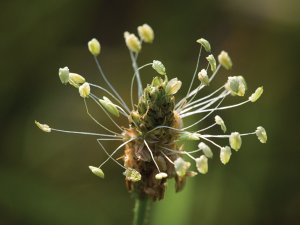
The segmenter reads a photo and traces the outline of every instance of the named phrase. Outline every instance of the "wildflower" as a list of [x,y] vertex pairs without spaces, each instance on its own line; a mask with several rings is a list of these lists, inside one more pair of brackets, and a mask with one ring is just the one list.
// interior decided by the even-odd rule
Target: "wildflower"
[[[208,41],[202,38],[197,40],[200,45],[199,55],[194,73],[187,92],[180,100],[176,100],[176,95],[180,90],[182,82],[166,73],[166,67],[158,60],[154,60],[139,67],[137,59],[144,42],[151,43],[155,34],[149,25],[145,24],[137,28],[141,41],[134,34],[124,33],[125,40],[132,61],[133,73],[130,86],[130,104],[126,103],[104,73],[97,56],[100,52],[100,44],[95,38],[88,42],[88,49],[94,57],[100,76],[104,79],[100,86],[86,81],[84,77],[78,74],[69,72],[68,67],[59,69],[59,78],[64,85],[68,83],[77,88],[83,100],[87,114],[99,127],[103,131],[96,133],[64,130],[52,128],[45,124],[35,123],[43,132],[60,132],[74,134],[90,135],[95,136],[100,147],[108,157],[97,167],[88,166],[92,173],[104,179],[103,165],[112,160],[123,169],[127,188],[130,192],[134,192],[139,196],[147,197],[156,200],[162,199],[164,195],[167,179],[175,179],[176,191],[182,190],[187,178],[196,176],[198,173],[189,169],[195,166],[200,174],[208,173],[208,163],[216,151],[219,155],[221,163],[226,165],[229,161],[232,153],[231,148],[237,151],[241,148],[242,136],[257,135],[260,142],[264,143],[268,140],[265,129],[260,126],[254,132],[246,133],[232,132],[230,135],[226,134],[227,129],[224,120],[215,113],[243,105],[249,102],[255,102],[261,95],[263,91],[261,86],[246,100],[230,105],[223,105],[223,100],[229,96],[245,96],[247,87],[245,79],[241,76],[230,76],[225,84],[204,96],[200,96],[200,92],[210,84],[216,76],[221,67],[229,70],[232,66],[232,62],[227,53],[222,51],[218,58],[218,65],[212,53],[206,57],[208,62],[206,69],[199,69],[199,65],[202,47],[207,52],[211,52],[211,47]],[[89,111],[89,102],[91,102],[98,106],[113,124],[116,129],[110,129],[95,119]],[[140,74],[145,67],[152,67],[159,75],[153,77],[152,81],[144,87]],[[102,143],[107,141],[120,142],[120,146],[109,152]],[[193,142],[198,145],[197,149],[186,150],[185,142]],[[230,146],[223,147],[217,143],[218,139],[229,139]],[[212,134],[211,128],[219,125],[224,134]],[[105,95],[102,99],[94,93],[95,88]],[[137,85],[137,100],[133,92],[135,81]],[[194,122],[189,123],[191,117],[197,118]],[[114,117],[121,117],[120,123],[116,121]],[[121,151],[122,157],[116,156]],[[196,130],[196,124],[201,127]],[[206,70],[210,66],[211,71]],[[208,123],[207,127],[202,125]],[[197,75],[199,80],[195,79]]]

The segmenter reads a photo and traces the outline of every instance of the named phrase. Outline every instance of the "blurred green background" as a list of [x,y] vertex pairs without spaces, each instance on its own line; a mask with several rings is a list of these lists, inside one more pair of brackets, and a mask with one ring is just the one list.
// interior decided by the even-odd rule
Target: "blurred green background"
[[[101,180],[91,174],[87,165],[98,165],[105,157],[93,137],[59,134],[55,133],[47,134],[41,132],[33,125],[35,119],[57,128],[97,132],[98,128],[85,113],[84,104],[75,89],[61,85],[57,75],[58,68],[68,65],[70,69],[84,75],[90,81],[100,83],[96,67],[86,47],[87,41],[96,36],[102,44],[101,63],[112,82],[124,97],[129,101],[128,86],[132,73],[129,56],[123,38],[124,30],[136,32],[136,27],[146,22],[154,28],[156,39],[152,45],[145,45],[139,61],[140,65],[157,58],[164,63],[169,73],[183,81],[187,90],[194,68],[199,47],[194,41],[203,36],[211,42],[214,54],[218,54],[223,48],[229,52],[234,62],[233,70],[228,73],[223,71],[210,87],[215,88],[226,81],[226,76],[244,74],[251,93],[258,85],[264,85],[265,93],[257,103],[226,111],[222,114],[230,130],[251,131],[261,124],[268,130],[269,139],[267,145],[262,145],[253,136],[244,139],[244,145],[238,154],[234,154],[227,167],[222,166],[217,157],[209,163],[209,174],[189,179],[185,189],[176,195],[171,181],[164,201],[154,203],[150,218],[150,225],[170,224],[175,225],[188,224],[192,225],[279,224],[300,224],[300,190],[299,111],[299,88],[300,14],[300,0],[263,0],[243,1],[238,0],[200,1],[72,1],[68,0],[52,1],[32,0],[28,1],[15,0],[0,2],[0,43],[1,103],[0,210],[0,225],[36,225],[131,224],[133,201],[124,186],[124,178],[119,167],[112,163],[105,164],[106,180]],[[103,124],[110,124],[99,110],[91,105],[91,110]],[[145,81],[149,82],[153,74],[150,70],[145,70]],[[115,143],[106,146],[111,150],[116,147]]]

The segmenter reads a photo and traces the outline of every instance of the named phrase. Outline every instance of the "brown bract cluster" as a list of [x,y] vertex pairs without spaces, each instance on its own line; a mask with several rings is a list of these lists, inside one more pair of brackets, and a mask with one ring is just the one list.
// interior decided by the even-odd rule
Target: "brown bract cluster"
[[[168,178],[175,178],[176,182],[176,191],[180,191],[183,187],[185,182],[185,177],[179,177],[176,173],[174,165],[165,158],[166,154],[170,160],[175,161],[180,155],[166,151],[164,148],[179,150],[174,142],[178,135],[176,130],[172,130],[164,128],[160,128],[159,136],[147,135],[152,138],[148,139],[145,139],[149,147],[145,145],[143,137],[138,138],[134,141],[127,143],[125,149],[124,166],[130,168],[137,170],[142,176],[141,181],[135,182],[125,179],[127,189],[131,192],[134,192],[141,197],[149,197],[154,200],[161,200],[164,196],[166,186],[166,182]],[[181,127],[182,122],[177,113],[173,111],[173,118],[171,122],[173,128],[177,129]],[[139,135],[135,128],[130,128],[123,134],[129,138],[134,138]],[[168,174],[167,178],[157,179],[154,176],[160,172],[164,172]],[[151,157],[151,153],[160,170],[158,170]],[[149,148],[152,152],[149,152]]]

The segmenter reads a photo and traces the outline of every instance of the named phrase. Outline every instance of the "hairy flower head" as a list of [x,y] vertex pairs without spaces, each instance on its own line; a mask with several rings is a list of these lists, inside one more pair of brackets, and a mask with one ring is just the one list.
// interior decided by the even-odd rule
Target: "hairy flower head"
[[[63,84],[69,84],[78,89],[80,95],[83,99],[87,114],[99,127],[99,133],[70,131],[51,128],[46,124],[35,123],[44,132],[52,131],[96,136],[99,145],[108,157],[97,167],[89,166],[90,171],[100,178],[104,178],[103,165],[112,160],[121,167],[124,172],[126,186],[129,192],[133,192],[140,196],[158,200],[164,197],[166,182],[170,179],[175,179],[176,191],[182,190],[188,177],[195,177],[198,173],[190,169],[197,169],[200,174],[207,174],[209,161],[213,159],[214,152],[218,153],[221,164],[228,164],[232,154],[231,148],[237,151],[242,147],[242,136],[256,135],[261,143],[266,143],[267,137],[265,129],[260,126],[254,132],[246,133],[232,132],[228,135],[224,120],[218,115],[221,111],[244,105],[249,102],[254,102],[264,93],[261,86],[246,100],[230,105],[224,105],[224,99],[231,96],[243,97],[246,93],[247,87],[244,77],[240,76],[229,76],[222,86],[205,95],[201,94],[203,88],[208,88],[222,67],[228,70],[232,68],[232,62],[227,52],[223,51],[218,55],[218,64],[211,53],[211,44],[205,39],[201,38],[196,41],[201,45],[195,71],[192,76],[186,94],[181,89],[183,83],[171,74],[167,74],[166,69],[162,62],[156,59],[139,67],[137,59],[144,43],[152,43],[154,39],[154,32],[149,25],[145,24],[137,28],[140,39],[134,33],[124,32],[125,44],[129,50],[133,68],[132,76],[129,90],[130,104],[126,103],[122,97],[110,82],[103,70],[97,57],[100,53],[100,45],[96,38],[88,42],[88,49],[93,56],[100,74],[104,81],[99,85],[87,82],[84,77],[76,73],[70,73],[68,67],[59,69],[59,78]],[[95,119],[88,109],[89,102],[95,103],[116,128],[110,129]],[[144,86],[141,74],[145,67],[152,67],[156,76],[152,77],[152,81]],[[107,150],[102,143],[107,141],[113,141],[121,143],[116,149]],[[207,63],[205,69],[200,69],[199,65],[202,47],[205,51]],[[219,139],[227,139],[230,146],[223,147],[217,143]],[[223,130],[216,134],[211,133],[214,126],[218,126]],[[186,143],[189,142],[194,143],[195,149],[188,149]],[[104,93],[102,98],[95,94],[95,89]],[[135,81],[137,86],[137,94],[133,93]],[[122,118],[121,122],[115,121],[116,116]],[[178,94],[179,92],[183,97],[179,99]]]

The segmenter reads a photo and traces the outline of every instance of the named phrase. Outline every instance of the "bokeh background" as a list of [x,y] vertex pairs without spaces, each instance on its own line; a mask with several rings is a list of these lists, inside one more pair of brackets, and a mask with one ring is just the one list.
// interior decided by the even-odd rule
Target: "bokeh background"
[[[210,87],[215,88],[226,81],[226,76],[244,74],[251,93],[258,85],[264,85],[265,93],[257,103],[226,111],[222,114],[230,130],[252,131],[260,124],[267,129],[269,137],[268,144],[262,145],[253,136],[244,139],[244,145],[238,154],[234,154],[227,167],[222,166],[217,157],[210,161],[208,174],[190,179],[182,193],[174,194],[173,182],[169,183],[167,194],[163,201],[153,203],[149,224],[204,225],[300,224],[300,197],[299,104],[300,0],[262,0],[242,1],[238,0],[200,1],[101,1],[91,0],[29,1],[15,0],[0,2],[0,58],[1,87],[0,186],[0,224],[7,225],[62,225],[131,224],[133,201],[124,186],[122,170],[113,163],[105,164],[106,179],[102,180],[92,175],[88,169],[87,165],[97,165],[106,157],[93,137],[60,134],[56,133],[46,134],[39,131],[33,124],[35,119],[57,128],[97,132],[98,128],[86,115],[83,102],[75,89],[61,85],[57,75],[58,67],[67,66],[95,83],[101,82],[92,58],[86,48],[87,41],[94,37],[98,38],[102,45],[101,62],[110,79],[125,99],[129,100],[128,87],[132,73],[129,56],[123,38],[124,30],[136,32],[136,27],[146,22],[155,29],[156,39],[152,45],[145,45],[139,61],[140,65],[155,59],[161,60],[167,68],[168,72],[182,80],[185,85],[179,94],[183,95],[189,84],[194,68],[198,51],[197,38],[204,37],[212,43],[214,55],[225,49],[229,52],[234,62],[233,71],[222,72]],[[108,121],[98,109],[91,104],[91,110],[100,121],[108,125]],[[145,69],[145,82],[149,82],[154,73]],[[117,143],[105,145],[112,151]]]

